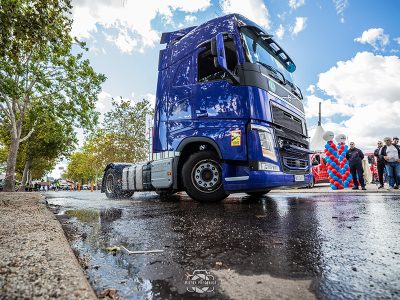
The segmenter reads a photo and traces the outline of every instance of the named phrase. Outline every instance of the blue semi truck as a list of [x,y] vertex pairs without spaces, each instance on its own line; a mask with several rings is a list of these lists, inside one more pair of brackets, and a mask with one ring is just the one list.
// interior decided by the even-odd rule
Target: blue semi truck
[[139,163],[111,163],[105,168],[102,189],[109,198],[130,197],[136,191],[155,191],[162,195],[172,194],[184,190],[193,199],[204,202],[220,201],[231,193],[242,192],[255,196],[264,195],[274,188],[302,186],[308,185],[311,181],[308,137],[301,91],[293,82],[292,75],[296,68],[290,57],[276,42],[273,38],[255,23],[238,14],[232,14],[213,19],[201,25],[162,34],[161,44],[166,44],[166,48],[160,51],[152,144],[152,156],[150,161]]

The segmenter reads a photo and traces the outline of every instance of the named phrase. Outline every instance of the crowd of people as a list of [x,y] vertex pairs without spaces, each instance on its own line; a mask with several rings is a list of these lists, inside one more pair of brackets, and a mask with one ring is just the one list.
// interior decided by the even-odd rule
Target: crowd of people
[[[384,174],[386,171],[389,185],[388,190],[398,189],[400,182],[400,152],[399,139],[397,136],[392,138],[386,136],[383,141],[378,141],[377,148],[374,152],[374,154],[377,158],[377,167],[379,182],[380,184],[378,189],[384,188]],[[359,185],[364,190],[366,190],[365,183],[363,176],[364,171],[362,166],[362,162],[364,155],[360,149],[356,148],[354,142],[350,142],[350,147],[346,153],[346,157],[349,163],[350,171],[352,175],[354,185],[352,189],[355,190],[359,189]]]
[[399,139],[397,136],[393,137],[393,141],[390,137],[385,137],[383,141],[385,145],[380,141],[378,141],[378,146],[374,153],[377,158],[377,162],[378,176],[380,184],[379,188],[384,188],[383,174],[386,171],[388,177],[389,185],[389,190],[394,189],[398,189],[400,181],[400,152]]

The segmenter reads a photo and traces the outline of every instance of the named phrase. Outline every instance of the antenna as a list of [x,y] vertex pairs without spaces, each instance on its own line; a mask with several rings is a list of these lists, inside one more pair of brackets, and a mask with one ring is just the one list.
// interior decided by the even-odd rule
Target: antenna
[[321,102],[319,102],[319,113],[318,126],[321,126]]

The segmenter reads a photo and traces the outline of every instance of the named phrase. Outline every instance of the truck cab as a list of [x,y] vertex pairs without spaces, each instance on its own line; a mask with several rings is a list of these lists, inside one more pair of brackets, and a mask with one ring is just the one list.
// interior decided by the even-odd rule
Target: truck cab
[[292,74],[297,68],[287,53],[274,41],[273,37],[253,22],[238,14],[232,14],[211,20],[201,25],[163,34],[160,42],[167,48],[160,50],[151,160],[140,164],[114,163],[106,167],[102,190],[111,197],[118,195],[131,195],[134,191],[153,190],[166,194],[184,190],[193,198],[200,201],[220,201],[231,193],[244,192],[254,196],[262,195],[275,188],[302,186],[307,186],[312,180],[308,137],[301,91],[294,83]]

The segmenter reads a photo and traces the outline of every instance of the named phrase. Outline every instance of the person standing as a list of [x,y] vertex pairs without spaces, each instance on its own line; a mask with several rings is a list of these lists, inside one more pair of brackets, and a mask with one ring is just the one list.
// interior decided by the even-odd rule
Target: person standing
[[[395,175],[394,177],[394,189],[398,189],[399,187],[400,182],[399,182],[397,177]],[[396,146],[400,146],[397,144],[399,143],[399,139],[396,135],[395,137],[393,137],[392,145]]]
[[383,146],[383,145],[382,141],[378,141],[378,145],[377,143],[378,148],[376,150],[375,148],[374,154],[377,158],[377,165],[378,177],[380,185],[378,188],[379,189],[383,188],[384,186],[383,176],[385,167],[385,161],[383,157],[382,155],[381,157],[381,153]]
[[395,183],[395,179],[393,178],[397,177],[397,182],[400,182],[400,147],[397,145],[392,144],[392,139],[389,137],[385,137],[384,140],[385,144],[386,145],[382,147],[381,155],[384,159],[385,161],[385,167],[388,174],[389,182],[389,186],[388,190],[391,191],[394,187]]
[[[355,147],[355,143],[354,142],[350,142],[350,147],[347,151],[346,153],[346,157],[349,163],[350,171],[352,175],[354,185],[352,189],[354,190],[358,190],[358,186],[361,185],[362,189],[362,190],[366,190],[364,181],[363,176],[362,159],[363,161],[364,156],[363,152],[359,149]],[[358,181],[357,178],[357,174],[358,176]]]

